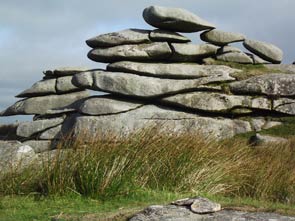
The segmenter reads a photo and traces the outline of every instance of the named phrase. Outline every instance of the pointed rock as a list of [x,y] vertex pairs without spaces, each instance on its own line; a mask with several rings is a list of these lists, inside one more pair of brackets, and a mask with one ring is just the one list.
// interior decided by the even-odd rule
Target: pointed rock
[[180,32],[196,32],[204,30],[216,28],[214,25],[202,19],[196,15],[184,9],[176,8],[172,8],[157,6],[150,6],[144,10],[143,15],[144,20],[149,24],[157,28],[173,31]]
[[246,54],[242,52],[230,52],[228,53],[217,55],[217,60],[228,62],[233,62],[243,64],[252,64],[253,62],[253,60]]
[[175,32],[166,31],[164,30],[159,29],[152,31],[150,34],[150,38],[152,41],[159,42],[163,42],[180,43],[185,43],[190,42],[192,41],[188,38]]
[[247,49],[256,55],[267,61],[278,64],[282,62],[283,57],[283,53],[281,49],[274,45],[269,43],[253,40],[246,39],[244,42],[244,45],[246,49]]
[[34,97],[44,95],[56,94],[56,79],[50,79],[46,80],[43,80],[36,83],[31,86],[32,87],[22,92],[15,97],[19,98],[30,97]]
[[263,94],[264,95],[277,97],[280,96],[295,96],[295,75],[278,73],[279,74],[273,73],[275,74],[267,74],[255,77],[249,78],[249,79],[237,82],[230,83],[229,86],[232,93],[236,94],[259,95]]
[[[214,76],[210,76],[197,79],[178,80],[174,79],[165,79],[150,77],[140,76],[132,74],[118,72],[96,71],[86,72],[79,74],[75,75],[73,82],[80,88],[84,88],[106,92],[123,95],[139,97],[146,98],[151,98],[165,95],[178,93],[182,91],[189,91],[196,90],[202,85],[215,82],[223,82],[235,80],[227,73],[223,73],[219,75]],[[85,79],[90,79],[90,82],[85,81]],[[90,86],[89,86],[92,81],[94,83]]]
[[178,62],[194,62],[201,61],[204,57],[209,57],[216,54],[218,49],[218,47],[210,44],[202,44],[200,45],[190,44],[172,43],[171,45],[173,48],[173,56],[171,57],[171,61]]
[[184,79],[189,79],[205,77],[221,75],[228,74],[233,74],[241,70],[233,69],[227,66],[217,65],[201,65],[190,63],[192,64],[186,63],[145,63],[135,62],[123,61],[119,62],[113,63],[107,66],[107,71],[115,71],[122,72],[131,73],[148,76],[169,78]]
[[116,114],[125,112],[133,110],[143,105],[144,104],[124,100],[112,97],[113,96],[106,95],[108,96],[97,96],[91,97],[85,100],[81,105],[78,110],[81,113],[88,115],[105,115]]
[[76,101],[89,96],[89,93],[86,91],[80,91],[82,92],[77,92],[68,94],[60,95],[53,95],[37,97],[30,98],[22,100],[19,101],[2,112],[0,116],[24,115],[26,115],[45,114],[47,111],[64,107],[69,105]]
[[161,42],[159,43],[152,43],[132,45],[124,45],[116,46],[108,48],[98,48],[91,50],[88,54],[88,58],[94,61],[108,63],[116,61],[128,60],[133,61],[152,61],[154,60],[159,61],[166,60],[172,55],[172,51],[169,46],[167,42]]
[[203,41],[208,42],[215,45],[222,46],[226,45],[230,43],[238,42],[243,41],[245,40],[245,36],[239,33],[226,32],[224,31],[214,29],[214,30],[207,31],[202,33],[200,36]]
[[146,43],[150,42],[149,35],[150,31],[146,30],[136,29],[127,29],[118,32],[114,32],[106,34],[103,34],[86,40],[86,42],[88,46],[93,48],[102,47],[110,47],[119,45],[130,44],[137,44]]

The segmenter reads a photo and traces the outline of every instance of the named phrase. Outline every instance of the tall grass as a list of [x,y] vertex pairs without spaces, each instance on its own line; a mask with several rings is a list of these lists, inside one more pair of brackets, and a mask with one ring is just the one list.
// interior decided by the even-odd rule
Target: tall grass
[[204,194],[230,196],[249,197],[259,199],[295,203],[295,139],[284,145],[270,145],[254,149],[250,147],[242,140],[236,140],[216,141],[196,135],[188,134],[171,135],[163,134],[159,130],[152,129],[138,132],[124,138],[110,135],[106,136],[82,136],[73,143],[65,142],[60,144],[60,148],[71,148],[66,151],[60,150],[54,157],[44,161],[40,164],[35,164],[18,174],[13,171],[2,175],[0,179],[0,194],[28,194],[33,192],[46,195],[75,193],[104,200],[120,196],[131,196],[147,190],[165,191],[183,193],[188,193],[192,195]]

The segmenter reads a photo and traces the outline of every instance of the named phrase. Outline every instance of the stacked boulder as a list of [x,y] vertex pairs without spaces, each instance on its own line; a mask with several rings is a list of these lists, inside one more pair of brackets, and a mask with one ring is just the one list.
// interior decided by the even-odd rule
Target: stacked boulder
[[[28,139],[47,140],[58,139],[71,131],[75,136],[86,131],[90,134],[103,133],[109,133],[123,135],[148,127],[158,127],[162,131],[174,133],[199,133],[217,138],[231,137],[237,134],[269,128],[281,123],[269,120],[269,116],[286,116],[295,115],[295,102],[294,97],[295,75],[291,74],[274,73],[250,78],[239,82],[235,76],[243,74],[241,70],[234,69],[223,65],[203,65],[203,61],[208,58],[243,63],[263,63],[262,60],[275,63],[281,62],[282,56],[281,50],[272,45],[260,42],[245,39],[243,35],[214,30],[214,25],[185,10],[153,6],[145,9],[143,15],[146,22],[159,29],[152,30],[131,29],[97,36],[86,41],[87,45],[92,48],[88,55],[90,59],[96,62],[108,63],[106,70],[65,69],[45,72],[45,79],[18,95],[18,97],[29,97],[18,102],[3,112],[2,116],[21,114],[32,114],[36,115],[33,122],[20,124],[17,130],[18,136]],[[200,38],[209,43],[198,45],[192,44],[190,40],[177,32],[189,33],[203,31]],[[244,41],[244,45],[256,55],[248,55],[227,44],[238,41]],[[93,96],[88,96],[87,89],[107,93],[107,95]]]

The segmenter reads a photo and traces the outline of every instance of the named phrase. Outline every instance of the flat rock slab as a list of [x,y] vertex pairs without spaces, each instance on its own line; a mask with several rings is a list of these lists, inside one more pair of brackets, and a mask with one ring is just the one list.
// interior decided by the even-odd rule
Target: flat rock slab
[[274,45],[269,43],[253,40],[246,39],[243,44],[244,44],[245,48],[246,48],[253,53],[258,56],[267,61],[274,63],[281,63],[283,58],[283,53],[281,49]]
[[217,52],[217,54],[223,54],[231,52],[242,52],[242,50],[236,47],[226,45],[226,46],[221,47]]
[[295,74],[295,65],[289,64],[267,64],[269,65],[265,65],[265,67],[271,70],[277,70],[287,74]]
[[47,130],[41,133],[39,137],[40,140],[57,140],[62,138],[62,125],[60,125],[55,127],[54,127]]
[[38,154],[39,153],[41,153],[53,150],[54,149],[57,147],[57,143],[50,140],[31,140],[23,142],[24,145],[27,145],[33,148],[34,152]]
[[272,106],[271,100],[262,97],[240,96],[223,94],[219,93],[203,92],[193,92],[191,93],[178,94],[170,97],[163,98],[162,100],[164,103],[168,103],[176,105],[182,107],[186,107],[198,110],[214,113],[230,113],[236,109],[243,108],[255,109],[266,110],[271,110]]
[[250,95],[252,94],[257,95],[261,95],[261,94],[269,96],[294,96],[295,94],[295,75],[278,73],[279,74],[273,73],[275,74],[267,74],[255,77],[250,78],[246,80],[235,82],[229,84],[231,92],[235,94],[245,94]]
[[190,42],[192,41],[188,38],[178,33],[174,32],[167,31],[165,30],[158,29],[156,30],[151,31],[150,35],[150,39],[153,41],[158,42],[168,42],[181,43],[185,43]]
[[253,60],[246,54],[242,52],[230,52],[228,53],[220,54],[216,56],[217,60],[228,62],[233,62],[243,64],[253,64]]
[[32,136],[37,133],[56,126],[63,123],[64,119],[65,118],[55,118],[51,119],[40,120],[29,122],[21,122],[17,128],[17,135],[21,137],[25,137],[27,138]]
[[30,87],[30,88],[25,90],[16,96],[17,98],[32,97],[41,96],[45,95],[56,94],[56,79],[46,79],[48,80],[44,80],[37,82]]
[[267,61],[254,54],[249,53],[245,53],[253,60],[253,64],[269,64],[271,63]]
[[57,93],[61,94],[64,93],[68,93],[73,92],[80,91],[82,90],[74,85],[73,86],[72,80],[73,76],[63,76],[65,77],[61,77],[57,78],[56,83],[56,89]]
[[89,93],[86,91],[80,91],[82,92],[78,92],[61,95],[53,95],[37,97],[28,98],[28,99],[21,100],[17,102],[0,113],[0,116],[24,115],[35,115],[35,114],[39,115],[45,114],[47,111],[55,109],[59,109],[63,107],[68,106],[76,101],[77,101],[84,98],[89,97]]
[[209,44],[200,44],[202,45],[190,44],[172,43],[171,45],[173,49],[173,55],[170,60],[174,62],[195,62],[200,61],[204,58],[209,57],[213,55],[216,55],[217,51],[219,48],[216,46]]
[[146,209],[142,212],[132,217],[129,221],[190,221],[235,221],[233,220],[240,221],[294,221],[295,217],[284,216],[272,213],[260,213],[246,212],[230,210],[225,210],[221,211],[211,214],[206,214],[202,215],[191,212],[189,208],[180,206],[170,205],[165,206],[151,206]]
[[89,70],[89,68],[85,67],[60,67],[53,70],[47,70],[43,72],[45,76],[50,77],[54,77],[67,76],[74,75],[74,74]]
[[203,41],[211,43],[215,45],[222,46],[226,45],[230,43],[243,41],[245,40],[245,36],[244,35],[239,33],[227,32],[219,30],[214,29],[214,30],[207,31],[202,33],[200,36]]
[[149,35],[150,31],[146,30],[138,29],[128,29],[117,32],[114,32],[106,34],[103,34],[86,40],[87,45],[93,48],[102,47],[110,47],[119,45],[130,44],[137,44],[146,43],[150,42]]
[[136,109],[137,108],[143,105],[143,104],[116,98],[112,96],[106,95],[108,96],[97,96],[91,97],[85,100],[78,109],[79,113],[85,114],[88,115],[103,115],[116,114],[125,112]]
[[109,63],[117,61],[127,60],[136,61],[141,61],[166,60],[172,55],[172,51],[168,43],[164,42],[158,42],[156,43],[150,43],[131,45],[122,45],[106,48],[98,48],[91,50],[88,54],[88,58],[94,61],[99,62]]
[[285,113],[291,115],[295,115],[295,100],[293,99],[283,98],[273,99],[273,110],[281,113]]
[[74,123],[72,127],[74,134],[79,135],[85,131],[92,135],[99,133],[103,134],[108,133],[125,136],[129,134],[148,127],[155,127],[160,129],[164,133],[199,133],[203,135],[210,136],[217,138],[224,138],[231,137],[237,134],[251,131],[251,126],[249,122],[240,120],[234,120],[222,118],[217,118],[201,117],[195,114],[190,114],[183,112],[162,108],[152,105],[147,105],[125,113],[103,116],[89,116],[77,115],[68,120]]
[[236,73],[241,71],[240,70],[234,69],[227,66],[217,65],[203,65],[183,63],[147,63],[133,62],[123,61],[119,62],[113,63],[107,66],[107,71],[114,71],[123,72],[156,77],[171,78],[184,79],[197,78],[230,74]]
[[75,75],[73,82],[77,86],[81,88],[86,88],[94,90],[106,92],[123,95],[146,98],[151,98],[170,94],[174,94],[183,91],[187,91],[196,90],[202,85],[215,82],[222,82],[231,81],[235,78],[230,77],[228,73],[223,74],[218,76],[212,76],[204,77],[197,79],[180,80],[172,79],[164,79],[152,77],[139,76],[137,75],[120,72],[91,71],[93,72],[86,72],[79,74]]
[[156,6],[150,6],[144,10],[143,15],[144,20],[149,24],[157,28],[179,32],[197,32],[203,30],[212,29],[216,27],[214,25],[202,19],[196,15],[186,10],[178,8],[172,8]]
[[250,138],[249,143],[254,146],[256,146],[268,143],[271,144],[279,144],[288,142],[288,139],[283,138],[281,137],[277,137],[266,135],[262,135],[258,133],[257,134],[251,137]]

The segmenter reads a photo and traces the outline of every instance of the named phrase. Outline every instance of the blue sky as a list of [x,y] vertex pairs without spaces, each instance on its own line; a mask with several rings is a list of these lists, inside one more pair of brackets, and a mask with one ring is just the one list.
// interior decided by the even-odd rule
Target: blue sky
[[[142,18],[142,12],[145,7],[152,5],[156,5],[185,8],[216,25],[218,29],[243,33],[249,38],[273,43],[284,50],[284,63],[292,63],[295,59],[295,15],[294,11],[295,5],[294,0],[200,0],[121,0],[85,0],[81,1],[73,0],[0,0],[0,7],[0,111],[16,101],[14,96],[42,78],[42,71],[48,69],[54,69],[55,67],[66,66],[104,67],[105,66],[91,61],[86,56],[89,49],[84,40],[99,34],[131,28],[154,29],[146,24]],[[17,119],[22,120],[29,117],[10,117],[8,118],[0,118],[0,123],[11,122]],[[199,33],[187,35],[195,42],[199,42]]]

